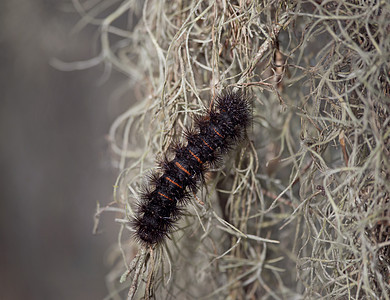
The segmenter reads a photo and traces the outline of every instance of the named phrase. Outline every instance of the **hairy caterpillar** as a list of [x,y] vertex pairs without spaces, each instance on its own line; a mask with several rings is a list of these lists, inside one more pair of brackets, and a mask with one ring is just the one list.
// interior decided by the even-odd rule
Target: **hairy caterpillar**
[[172,160],[165,159],[160,162],[161,171],[151,174],[148,187],[141,195],[133,222],[133,226],[135,230],[135,238],[143,244],[151,246],[162,242],[174,227],[183,210],[183,206],[190,196],[190,192],[196,192],[201,181],[206,171],[221,160],[223,154],[227,153],[242,136],[250,122],[250,105],[247,99],[240,93],[226,92],[216,98],[213,105],[205,115],[195,118],[193,128],[185,130],[186,143],[172,145],[171,149],[175,155]]

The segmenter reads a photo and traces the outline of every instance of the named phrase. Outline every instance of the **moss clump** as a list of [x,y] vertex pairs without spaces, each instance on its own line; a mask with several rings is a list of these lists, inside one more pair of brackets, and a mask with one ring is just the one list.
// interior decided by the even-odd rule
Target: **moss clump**
[[[132,262],[138,246],[132,242],[120,245],[125,263],[121,259],[110,275],[111,284],[123,273],[131,279],[124,283],[123,288],[131,286],[129,298],[133,297],[137,287],[140,294],[160,299],[167,298],[276,299],[299,298],[354,299],[389,298],[390,246],[390,125],[390,5],[388,1],[163,1],[151,0],[141,3],[134,1],[111,2],[106,0],[82,10],[85,19],[100,25],[101,55],[105,63],[125,74],[128,79],[124,88],[116,93],[128,98],[128,107],[111,126],[110,135],[114,160],[121,171],[114,194],[116,208],[122,215],[116,219],[121,227],[119,241],[131,235],[132,208],[143,175],[153,168],[155,155],[162,155],[174,139],[180,139],[184,125],[190,125],[192,116],[204,113],[209,100],[225,89],[242,89],[253,97],[253,125],[248,134],[248,138],[223,166],[209,174],[206,186],[191,203],[186,216],[171,240],[158,249],[142,249]],[[110,297],[115,300],[121,287],[112,284]]]

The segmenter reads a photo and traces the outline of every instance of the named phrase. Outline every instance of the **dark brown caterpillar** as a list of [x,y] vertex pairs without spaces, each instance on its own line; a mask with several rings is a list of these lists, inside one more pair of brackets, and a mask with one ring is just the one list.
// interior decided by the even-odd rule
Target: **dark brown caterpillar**
[[248,100],[240,93],[226,92],[215,99],[215,105],[211,107],[206,115],[196,118],[192,129],[187,129],[185,133],[186,143],[178,144],[171,147],[175,157],[171,160],[166,159],[161,162],[161,170],[153,174],[150,179],[148,188],[141,195],[133,225],[135,229],[135,236],[141,243],[149,246],[160,243],[170,233],[181,214],[185,203],[191,192],[196,192],[205,172],[212,166],[218,163],[224,154],[228,152],[236,142],[242,138],[246,128],[250,122],[250,105]]

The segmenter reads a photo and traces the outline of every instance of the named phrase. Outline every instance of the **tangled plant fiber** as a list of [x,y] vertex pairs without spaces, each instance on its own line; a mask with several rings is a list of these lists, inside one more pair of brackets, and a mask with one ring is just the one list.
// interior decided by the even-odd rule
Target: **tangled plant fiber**
[[[96,217],[109,210],[117,213],[115,220],[120,226],[118,251],[112,253],[113,269],[107,278],[110,293],[107,299],[120,299],[126,292],[129,299],[136,297],[164,299],[352,299],[390,299],[390,275],[390,3],[386,1],[305,1],[222,1],[200,0],[165,1],[105,0],[77,2],[75,6],[83,17],[76,29],[87,23],[98,25],[102,51],[92,62],[103,62],[108,70],[114,68],[126,76],[122,87],[115,91],[115,97],[128,99],[128,108],[113,123],[110,132],[114,161],[121,172],[114,189],[114,202],[98,210]],[[173,141],[183,141],[183,129],[191,124],[193,118],[206,112],[208,101],[227,88],[244,91],[254,99],[252,112],[253,124],[248,131],[248,138],[217,168],[208,173],[202,190],[191,198],[186,214],[169,240],[159,247],[140,247],[130,239],[134,229],[129,225],[134,216],[134,206],[142,179],[153,168],[155,156],[162,156]]]

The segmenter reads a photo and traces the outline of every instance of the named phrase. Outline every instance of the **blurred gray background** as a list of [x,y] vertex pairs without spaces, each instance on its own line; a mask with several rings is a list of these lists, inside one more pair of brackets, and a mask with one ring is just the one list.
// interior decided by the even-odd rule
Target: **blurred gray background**
[[116,241],[117,235],[115,227],[103,218],[101,226],[103,233],[97,236],[92,235],[93,219],[97,201],[105,205],[112,199],[112,188],[117,172],[111,165],[109,147],[106,137],[110,124],[119,111],[115,104],[110,102],[109,97],[121,76],[117,74],[101,85],[96,85],[103,72],[102,66],[83,71],[63,72],[55,69],[49,65],[51,57],[69,61],[88,59],[97,54],[97,28],[88,27],[75,35],[69,34],[80,17],[71,10],[71,1],[15,0],[0,0],[0,90],[1,94],[0,115],[1,146],[0,151],[1,172],[0,231],[0,299],[102,299],[106,296],[105,275],[109,269],[105,261],[109,246]]

